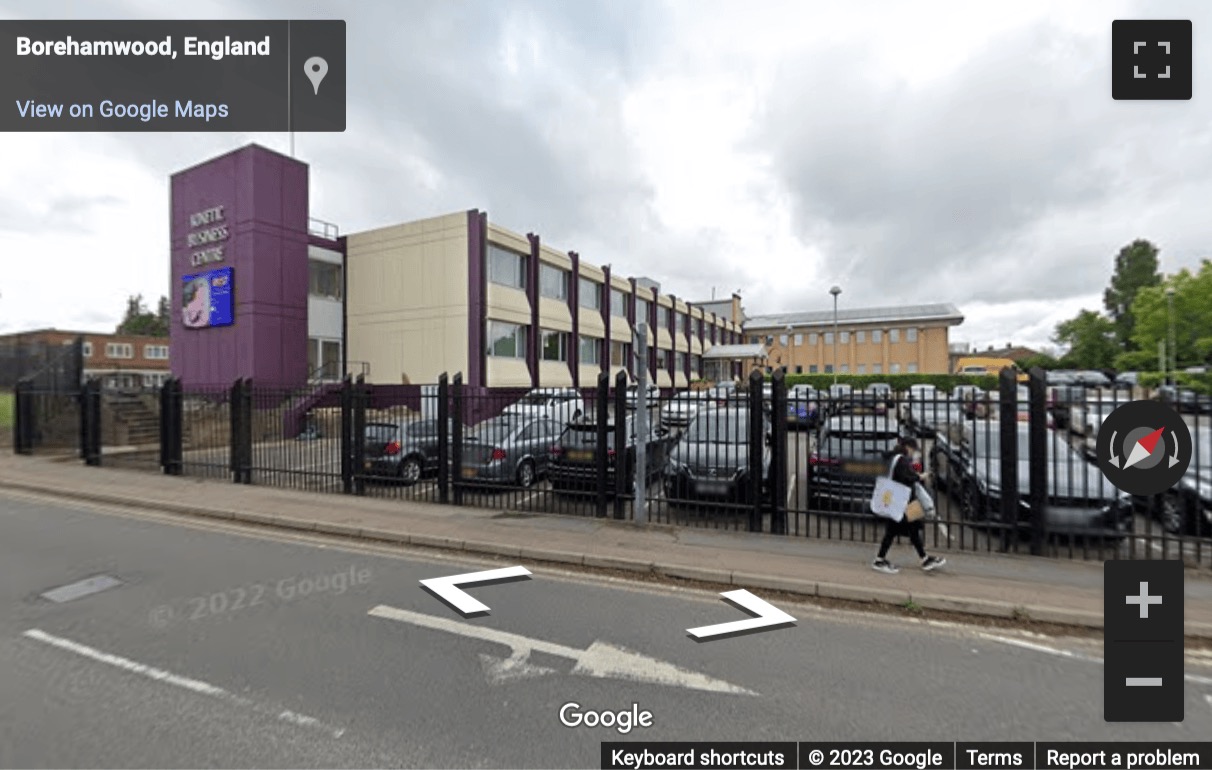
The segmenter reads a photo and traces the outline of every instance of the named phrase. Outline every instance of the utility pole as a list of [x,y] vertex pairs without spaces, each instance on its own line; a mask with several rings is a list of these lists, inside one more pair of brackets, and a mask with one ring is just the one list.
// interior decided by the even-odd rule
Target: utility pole
[[[637,524],[647,524],[646,478],[648,425],[649,420],[647,399],[649,366],[648,360],[647,323],[641,322],[636,326],[634,348],[637,359],[637,389],[634,421],[635,445],[635,457],[633,519]],[[626,460],[623,452],[622,469],[616,464],[616,472],[625,472]]]
[[838,384],[838,373],[839,369],[838,360],[838,342],[839,336],[838,313],[838,297],[842,291],[840,287],[835,285],[830,289],[834,302],[834,323],[833,346],[833,362],[834,384]]

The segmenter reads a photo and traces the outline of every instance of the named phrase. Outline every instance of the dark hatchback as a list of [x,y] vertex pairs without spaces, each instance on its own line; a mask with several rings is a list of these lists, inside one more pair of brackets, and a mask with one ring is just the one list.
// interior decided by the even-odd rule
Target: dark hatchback
[[[435,419],[390,423],[367,423],[364,435],[365,473],[372,479],[394,480],[407,484],[415,484],[423,478],[437,475],[440,463],[438,444],[439,422]],[[452,423],[447,436],[453,436]]]
[[671,451],[664,472],[665,496],[672,501],[710,501],[740,503],[746,502],[753,487],[764,500],[770,488],[771,452],[769,444],[771,425],[763,419],[762,428],[761,479],[751,479],[750,458],[750,413],[747,409],[715,408],[702,411],[684,433]]
[[888,416],[857,412],[833,417],[822,428],[816,448],[809,456],[809,497],[815,507],[825,510],[854,513],[868,511],[877,476],[888,474],[891,455],[900,433],[896,421]]
[[[558,493],[597,493],[597,425],[592,423],[575,423],[566,427],[556,442],[551,448],[547,474],[552,490]],[[623,427],[629,439],[621,460],[615,444],[615,421],[608,422],[606,435],[607,465],[606,493],[613,496],[616,485],[616,474],[621,466],[625,474],[624,485],[628,493],[633,487],[635,478],[636,454],[635,417],[629,414]],[[656,478],[664,464],[670,440],[666,430],[650,423],[650,429],[646,444],[646,480],[650,481]]]

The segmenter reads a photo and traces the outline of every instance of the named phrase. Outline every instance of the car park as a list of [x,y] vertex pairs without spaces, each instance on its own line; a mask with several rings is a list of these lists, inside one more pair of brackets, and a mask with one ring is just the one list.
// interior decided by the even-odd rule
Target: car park
[[[647,384],[645,403],[649,410],[658,409],[660,402],[660,388],[654,384]],[[631,385],[626,389],[625,400],[626,408],[630,411],[634,411],[638,402],[639,396],[639,385]]]
[[[393,480],[408,484],[415,484],[423,478],[436,475],[440,464],[440,456],[438,451],[439,435],[439,421],[435,419],[424,419],[393,422],[373,422],[366,424],[364,432],[364,443],[365,471],[371,479]],[[453,435],[453,423],[448,423],[448,437]]]
[[922,437],[930,437],[951,423],[962,418],[962,414],[948,395],[940,391],[934,385],[912,385],[908,390],[899,407],[899,414],[902,421],[913,434]]
[[1212,413],[1212,396],[1200,394],[1189,388],[1167,384],[1159,387],[1154,394],[1157,399],[1169,404],[1179,412],[1194,414]]
[[[1043,512],[1046,529],[1051,535],[1073,537],[1084,536],[1112,539],[1123,537],[1131,528],[1132,508],[1130,499],[1105,480],[1097,466],[1090,463],[1067,443],[1050,436],[1047,445],[1047,496]],[[976,422],[937,436],[931,455],[931,467],[939,486],[946,489],[959,503],[963,517],[972,522],[996,524],[1001,523],[1001,437],[997,424]],[[1017,520],[1010,523],[1016,530],[1025,531],[1031,526],[1031,465],[1028,458],[1028,425],[1019,424],[1017,469],[1019,502]]]
[[660,421],[663,426],[680,428],[689,425],[694,419],[699,410],[708,404],[715,403],[708,391],[687,391],[678,394],[674,397],[663,402],[660,407]]
[[864,388],[859,397],[864,402],[870,405],[878,412],[886,411],[894,407],[895,401],[895,394],[891,385],[886,383],[873,383]]
[[810,498],[818,505],[828,510],[864,511],[868,509],[877,476],[888,473],[890,454],[895,447],[900,433],[896,422],[886,415],[851,413],[830,418],[823,426],[816,448],[809,456],[809,480]]
[[1079,444],[1088,457],[1094,457],[1099,430],[1109,415],[1120,406],[1129,402],[1125,395],[1103,397],[1092,393],[1091,398],[1072,405],[1069,410],[1067,422],[1068,429],[1079,438]]
[[[594,494],[597,488],[597,424],[580,422],[567,426],[550,449],[548,476],[552,489],[558,493],[573,493]],[[624,429],[628,438],[621,457],[615,442],[616,425],[613,416],[606,426],[607,480],[605,493],[613,495],[619,468],[625,474],[624,485],[629,492],[634,485],[637,441],[634,416],[630,414],[625,419]],[[652,481],[658,478],[665,463],[670,440],[668,431],[650,424],[646,442],[646,480]]]
[[1206,434],[1193,436],[1193,456],[1185,474],[1171,490],[1152,499],[1136,498],[1134,502],[1138,511],[1143,511],[1157,519],[1168,533],[1176,535],[1212,536],[1212,436]]
[[792,386],[787,395],[787,421],[789,426],[797,428],[812,429],[819,427],[821,417],[820,410],[822,399],[822,394],[811,386],[804,384]]
[[1135,372],[1123,372],[1116,375],[1110,386],[1116,390],[1126,390],[1131,391],[1139,385],[1139,373]]
[[504,414],[519,417],[550,420],[564,425],[578,420],[588,412],[585,401],[580,392],[572,388],[539,388],[532,390],[516,402],[505,409]]
[[547,473],[551,447],[558,439],[563,429],[561,424],[552,420],[507,414],[486,421],[468,430],[463,443],[461,474],[464,481],[515,484],[523,488],[529,488]]
[[770,440],[771,426],[763,419],[762,428],[761,479],[752,479],[750,464],[750,411],[743,408],[726,407],[702,411],[670,451],[664,474],[665,496],[672,501],[698,501],[744,503],[754,488],[764,500],[770,488],[771,456]]

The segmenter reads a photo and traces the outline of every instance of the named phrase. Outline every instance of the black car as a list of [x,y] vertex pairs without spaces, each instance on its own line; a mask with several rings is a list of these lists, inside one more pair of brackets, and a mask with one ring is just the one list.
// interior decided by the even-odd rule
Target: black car
[[[395,423],[375,422],[366,424],[364,436],[365,473],[373,479],[384,479],[397,480],[406,484],[413,484],[425,477],[436,476],[440,462],[438,451],[439,420],[433,419],[423,419]],[[447,436],[453,436],[453,424],[450,423]]]
[[815,450],[809,455],[809,494],[814,507],[832,511],[860,512],[868,510],[877,476],[889,474],[890,456],[900,435],[896,420],[886,415],[867,414],[860,410],[831,418],[823,427]]
[[1172,385],[1161,385],[1156,392],[1156,398],[1173,407],[1176,411],[1193,414],[1212,413],[1212,396],[1204,395],[1185,387],[1176,387]]
[[[1103,478],[1101,471],[1055,432],[1050,432],[1047,441],[1047,496],[1043,513],[1046,531],[1051,535],[1086,536],[1113,539],[1124,536],[1132,526],[1132,506],[1130,498],[1117,490]],[[1001,436],[997,424],[978,422],[938,435],[931,456],[931,468],[940,487],[946,488],[959,503],[964,518],[976,522],[1001,523]],[[1027,424],[1019,423],[1017,470],[1018,482],[1018,516],[1014,526],[1021,531],[1029,530],[1031,519],[1031,464],[1028,459],[1029,429]]]
[[665,496],[672,501],[694,500],[741,503],[749,500],[750,491],[756,486],[758,494],[764,499],[770,488],[771,458],[770,438],[772,425],[763,416],[762,433],[761,479],[752,480],[750,465],[750,410],[726,407],[702,410],[670,451],[664,474]]
[[[597,488],[597,424],[581,422],[568,425],[550,450],[547,474],[552,489],[558,493],[570,492],[593,493]],[[613,419],[608,423],[606,437],[607,459],[607,494],[612,495],[616,487],[616,474],[621,466],[626,474],[624,482],[627,491],[633,487],[635,478],[636,452],[635,417],[629,413],[624,426],[628,439],[623,458],[619,458],[615,443],[615,423]],[[650,431],[646,441],[646,480],[651,481],[657,478],[665,462],[669,440],[668,431],[650,423]]]
[[1159,520],[1167,532],[1178,535],[1212,535],[1212,436],[1194,436],[1193,456],[1186,472],[1178,484],[1164,494],[1152,499],[1138,498],[1134,499],[1137,509]]

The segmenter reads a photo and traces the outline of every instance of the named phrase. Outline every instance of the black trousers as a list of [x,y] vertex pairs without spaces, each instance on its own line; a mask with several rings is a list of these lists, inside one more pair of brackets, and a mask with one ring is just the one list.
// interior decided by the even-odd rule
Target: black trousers
[[885,558],[894,540],[901,535],[907,536],[921,559],[926,557],[923,539],[924,526],[922,520],[911,522],[906,519],[895,521],[888,519],[885,532],[883,537],[878,555],[881,559]]

